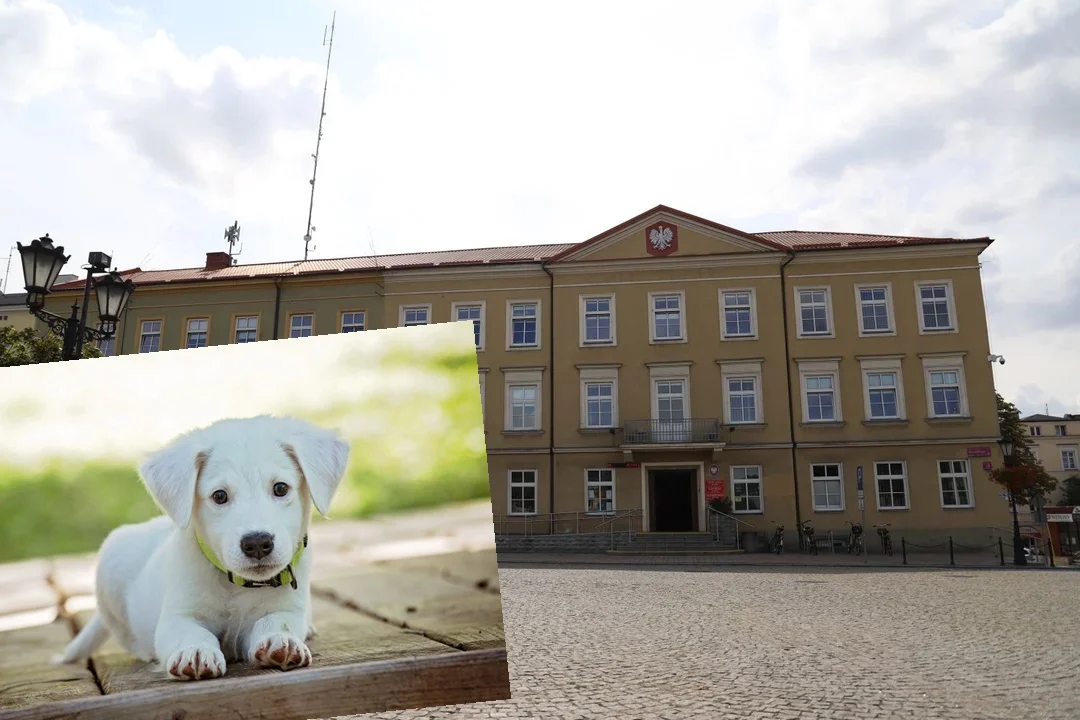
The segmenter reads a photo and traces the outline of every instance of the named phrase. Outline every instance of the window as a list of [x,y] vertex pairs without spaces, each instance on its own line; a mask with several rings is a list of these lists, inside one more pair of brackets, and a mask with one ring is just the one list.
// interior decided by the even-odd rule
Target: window
[[537,470],[509,470],[509,477],[508,510],[510,515],[537,515]]
[[1067,434],[1065,425],[1055,425],[1055,436],[1066,436]]
[[342,312],[340,333],[360,332],[365,330],[365,313],[361,311],[355,312]]
[[722,339],[751,339],[757,337],[756,316],[754,305],[755,294],[752,289],[745,290],[720,290],[722,323],[721,334]]
[[1078,469],[1077,456],[1077,450],[1074,448],[1066,448],[1061,450],[1061,462],[1062,470],[1069,471],[1076,470]]
[[185,345],[186,349],[205,347],[208,345],[208,328],[209,320],[205,318],[199,318],[195,319],[189,319],[187,323]]
[[901,420],[906,418],[900,358],[860,359],[863,376],[865,416],[868,421]]
[[678,422],[685,419],[685,386],[682,380],[662,380],[656,382],[657,420],[672,422]]
[[1029,429],[1031,436],[1041,436],[1041,426],[1036,426],[1032,425]]
[[650,293],[650,342],[658,342],[685,341],[683,310],[684,300],[683,292],[666,294]]
[[901,462],[875,462],[875,475],[877,490],[878,510],[908,509],[907,499],[905,463]]
[[290,338],[308,337],[313,334],[313,314],[296,314],[290,316]]
[[236,343],[248,343],[257,341],[258,325],[258,316],[243,316],[235,318],[234,339]]
[[454,303],[452,306],[452,311],[455,321],[472,321],[474,342],[477,351],[484,349],[484,327],[485,305],[482,301],[473,303]]
[[104,357],[112,356],[115,351],[115,335],[105,338],[98,341],[97,346]]
[[592,366],[579,369],[582,399],[581,416],[581,428],[608,428],[615,427],[617,423],[617,380],[618,366]]
[[505,407],[504,430],[509,431],[541,431],[541,412],[540,397],[542,369],[521,369],[504,369],[505,389]]
[[734,513],[759,513],[763,512],[762,500],[763,496],[761,482],[761,466],[731,466],[730,471]]
[[822,464],[812,464],[811,471],[813,502],[813,510],[818,511],[843,511],[843,490],[841,464],[837,463],[824,463]]
[[156,352],[160,350],[160,343],[162,327],[162,321],[158,320],[142,321],[141,326],[139,353]]
[[857,304],[859,316],[859,332],[860,336],[890,334],[895,333],[891,300],[891,286],[887,283],[875,285],[856,285]]
[[508,347],[512,349],[519,348],[534,349],[540,347],[539,315],[539,301],[515,302],[508,302]]
[[916,294],[918,306],[920,333],[926,333],[950,331],[956,331],[954,306],[951,281],[916,282]]
[[580,300],[582,316],[580,345],[612,345],[616,344],[615,333],[615,312],[613,296],[582,296]]
[[756,383],[753,377],[727,378],[728,401],[730,410],[729,419],[731,423],[753,423],[757,421]]
[[614,478],[614,471],[610,469],[587,469],[586,474],[586,512],[590,514],[609,514],[614,512],[614,493],[615,489]]
[[814,361],[798,361],[801,387],[803,412],[802,423],[837,423],[843,421],[839,384],[839,360],[816,360]]
[[797,330],[798,337],[832,337],[830,290],[826,288],[795,288],[796,298],[799,315]]
[[405,327],[426,325],[430,323],[431,305],[417,305],[415,306],[401,306],[400,310],[399,325]]
[[927,357],[923,359],[924,370],[926,379],[928,412],[929,418],[963,418],[968,416],[967,402],[962,357]]
[[943,507],[950,508],[968,508],[973,507],[973,501],[967,460],[946,460],[938,462]]

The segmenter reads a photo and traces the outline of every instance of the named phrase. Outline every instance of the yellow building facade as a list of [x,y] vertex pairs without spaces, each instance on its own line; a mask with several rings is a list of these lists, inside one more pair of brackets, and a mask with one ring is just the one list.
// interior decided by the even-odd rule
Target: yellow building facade
[[[661,205],[584,242],[234,267],[225,253],[208,253],[206,268],[126,273],[138,286],[110,353],[134,353],[452,321],[473,322],[476,338],[493,507],[500,533],[607,532],[617,523],[647,532],[691,532],[709,529],[710,499],[726,497],[741,530],[767,534],[776,525],[811,520],[818,533],[846,534],[849,522],[884,523],[912,538],[949,535],[972,543],[1009,524],[1008,508],[988,479],[988,467],[1000,463],[995,398],[978,258],[990,238],[957,240],[793,231],[751,234]],[[77,283],[56,288],[48,307],[68,305]]]

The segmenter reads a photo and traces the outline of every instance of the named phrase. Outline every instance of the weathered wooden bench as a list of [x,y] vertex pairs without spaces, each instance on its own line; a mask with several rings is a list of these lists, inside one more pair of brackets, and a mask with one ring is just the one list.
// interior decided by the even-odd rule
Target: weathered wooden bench
[[0,565],[0,719],[63,718],[126,720],[198,718],[312,718],[510,698],[496,554],[490,549],[381,561],[357,562],[334,552],[321,564],[317,555],[312,588],[317,635],[310,643],[313,655],[311,667],[284,672],[231,664],[224,679],[193,682],[170,681],[154,668],[131,657],[112,640],[85,666],[57,666],[50,663],[92,613],[92,557]]

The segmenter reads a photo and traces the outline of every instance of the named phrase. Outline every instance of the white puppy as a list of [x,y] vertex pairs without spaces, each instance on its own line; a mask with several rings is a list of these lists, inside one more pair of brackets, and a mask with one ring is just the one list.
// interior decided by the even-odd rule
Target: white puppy
[[226,659],[288,670],[310,664],[311,654],[305,642],[313,633],[310,603],[311,550],[306,547],[312,504],[325,516],[332,497],[344,473],[350,445],[336,434],[297,419],[262,416],[223,420],[181,436],[145,461],[139,471],[150,493],[168,516],[113,530],[101,546],[96,578],[97,612],[57,661],[68,663],[89,658],[111,634],[130,652],[144,661],[158,660],[169,676],[182,680],[220,677],[226,672]]

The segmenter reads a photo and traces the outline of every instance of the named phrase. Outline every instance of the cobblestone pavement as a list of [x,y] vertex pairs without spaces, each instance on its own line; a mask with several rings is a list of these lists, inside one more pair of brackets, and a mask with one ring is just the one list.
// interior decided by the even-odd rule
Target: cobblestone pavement
[[902,718],[1055,719],[1080,717],[1080,573],[1016,571],[875,571],[862,569],[728,568],[721,572],[573,569],[502,569],[501,574],[513,700],[490,703],[372,714],[354,717],[408,720],[423,718],[668,719]]

